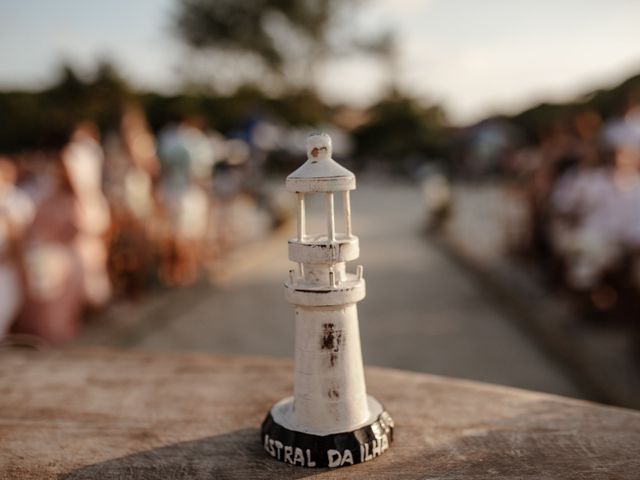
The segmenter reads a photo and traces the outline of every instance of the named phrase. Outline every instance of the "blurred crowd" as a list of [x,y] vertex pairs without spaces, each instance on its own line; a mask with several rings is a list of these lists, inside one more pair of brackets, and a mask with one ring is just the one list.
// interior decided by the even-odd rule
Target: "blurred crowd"
[[509,172],[524,181],[528,202],[529,221],[526,250],[533,260],[554,280],[567,287],[580,304],[596,315],[605,312],[608,318],[618,316],[636,323],[640,309],[640,100],[635,96],[627,101],[617,116],[603,119],[595,110],[585,109],[540,131],[537,144],[513,151],[506,166]]
[[202,277],[220,254],[246,239],[258,236],[282,222],[287,212],[264,189],[259,179],[262,158],[254,140],[260,137],[260,129],[253,129],[249,138],[229,139],[214,131],[206,130],[198,118],[184,118],[161,129],[155,138],[141,109],[129,106],[123,113],[118,127],[103,134],[91,123],[80,123],[74,128],[66,145],[53,151],[32,151],[10,157],[0,157],[0,338],[10,333],[33,336],[54,343],[66,342],[78,334],[85,311],[102,307],[114,296],[136,297],[149,288],[192,284]]

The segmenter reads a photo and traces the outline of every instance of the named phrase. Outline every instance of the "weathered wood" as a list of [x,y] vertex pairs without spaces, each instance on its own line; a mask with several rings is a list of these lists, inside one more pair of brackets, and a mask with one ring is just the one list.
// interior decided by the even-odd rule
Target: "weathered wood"
[[369,388],[394,414],[396,429],[393,448],[375,461],[336,470],[309,470],[275,461],[262,450],[258,429],[266,411],[275,401],[291,392],[292,364],[285,360],[216,356],[205,354],[166,354],[101,350],[73,350],[38,353],[12,352],[0,353],[0,479],[208,479],[299,478],[317,474],[324,478],[394,479],[399,478],[484,478],[637,479],[640,475],[640,413],[508,388],[406,372],[374,368],[366,370]]

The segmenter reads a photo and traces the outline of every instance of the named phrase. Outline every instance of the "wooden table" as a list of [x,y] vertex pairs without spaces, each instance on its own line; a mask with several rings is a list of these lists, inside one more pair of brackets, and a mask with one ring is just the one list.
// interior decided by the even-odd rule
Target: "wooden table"
[[258,428],[271,404],[292,391],[292,364],[285,360],[191,354],[149,353],[91,349],[36,353],[15,351],[0,353],[0,479],[207,479],[300,478],[318,474],[323,478],[395,479],[400,478],[519,478],[598,479],[640,478],[640,413],[554,396],[448,378],[377,368],[367,369],[368,390],[384,402],[396,421],[395,441],[390,451],[370,462],[337,470],[303,469],[275,461],[263,452]]

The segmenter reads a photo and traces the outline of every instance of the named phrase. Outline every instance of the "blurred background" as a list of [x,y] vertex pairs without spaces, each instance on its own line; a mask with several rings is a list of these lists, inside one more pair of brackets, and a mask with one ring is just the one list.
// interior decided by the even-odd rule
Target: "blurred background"
[[[169,350],[200,350],[238,354],[292,356],[294,307],[284,302],[282,284],[289,268],[285,242],[293,233],[294,198],[284,190],[284,178],[305,160],[305,137],[319,129],[332,135],[335,158],[356,173],[359,187],[352,195],[354,233],[359,235],[369,294],[359,307],[365,363],[460,377],[640,408],[640,49],[640,4],[627,0],[509,2],[505,0],[152,0],[96,2],[69,0],[65,2],[0,0],[0,336],[3,348],[48,348],[73,345],[97,345]],[[309,223],[322,228],[322,206],[312,204]]]

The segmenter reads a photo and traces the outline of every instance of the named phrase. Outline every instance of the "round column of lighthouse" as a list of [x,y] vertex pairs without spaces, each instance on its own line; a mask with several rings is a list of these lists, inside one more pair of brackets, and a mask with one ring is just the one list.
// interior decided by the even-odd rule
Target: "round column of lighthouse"
[[[307,162],[287,178],[287,189],[298,194],[297,236],[289,241],[289,259],[298,264],[298,269],[289,271],[289,280],[285,285],[285,296],[295,307],[295,363],[294,396],[283,400],[274,406],[264,423],[262,431],[265,449],[273,456],[286,462],[307,466],[342,466],[369,460],[386,451],[391,441],[393,422],[380,403],[367,396],[363,370],[357,312],[357,303],[365,297],[365,286],[361,265],[352,273],[347,272],[347,263],[359,257],[359,239],[352,234],[349,190],[355,189],[355,176],[331,159],[331,144],[327,134],[309,137]],[[320,194],[325,195],[326,233],[306,233],[305,214],[305,194]],[[342,193],[345,225],[345,233],[336,232],[334,198],[336,192]],[[282,456],[278,450],[278,443],[282,446]]]
[[[300,262],[303,266],[304,276],[288,286],[297,292],[290,298],[296,306],[295,347],[294,418],[297,427],[304,431],[318,433],[333,433],[349,431],[366,422],[370,415],[367,399],[362,362],[356,302],[364,295],[364,281],[361,275],[346,274],[346,262],[358,257],[358,238],[351,236],[336,237],[333,192],[326,192],[327,237],[303,243],[303,249],[293,249],[291,260]],[[298,304],[301,295],[310,294],[313,299],[303,299],[304,304]],[[350,244],[346,255],[339,255],[347,243]],[[324,255],[317,255],[307,250],[324,250]]]

